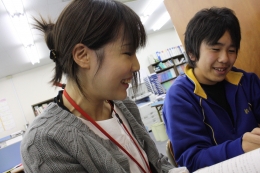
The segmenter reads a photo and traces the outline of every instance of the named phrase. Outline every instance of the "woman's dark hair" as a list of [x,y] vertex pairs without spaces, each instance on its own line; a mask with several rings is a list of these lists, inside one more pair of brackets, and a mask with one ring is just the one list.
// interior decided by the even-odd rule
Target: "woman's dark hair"
[[[48,22],[41,17],[41,20],[34,19],[36,20],[35,28],[45,33],[45,40],[50,51],[51,49],[50,58],[54,60],[56,64],[54,78],[50,81],[54,85],[61,81],[63,73],[67,75],[68,78],[74,80],[81,92],[85,95],[80,81],[78,75],[78,66],[74,61],[72,55],[72,50],[76,44],[81,43],[85,45],[96,52],[98,58],[99,68],[102,64],[103,56],[103,51],[102,47],[107,44],[114,41],[118,38],[119,31],[123,28],[123,39],[128,39],[133,45],[132,49],[136,50],[140,47],[144,47],[146,43],[146,35],[144,27],[142,24],[138,15],[126,5],[120,2],[112,0],[73,0],[61,13],[56,23],[52,23],[50,18]],[[139,72],[134,72],[134,76],[133,85],[138,85],[139,76]]]
[[[186,52],[189,58],[188,59],[189,65],[194,68],[197,60],[198,62],[200,55],[200,47],[202,42],[205,41],[207,44],[212,45],[216,44],[217,42],[223,35],[227,30],[230,34],[233,43],[236,48],[237,53],[240,47],[241,34],[239,22],[237,18],[232,10],[224,7],[222,8],[213,7],[208,9],[203,9],[196,13],[195,15],[189,22],[186,29],[184,41],[185,47]],[[190,53],[197,59],[194,61],[192,61],[189,56]]]

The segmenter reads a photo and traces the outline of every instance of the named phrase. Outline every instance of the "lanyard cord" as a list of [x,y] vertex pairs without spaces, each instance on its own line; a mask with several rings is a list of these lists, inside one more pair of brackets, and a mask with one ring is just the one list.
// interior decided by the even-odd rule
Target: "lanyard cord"
[[[113,142],[122,150],[133,160],[144,173],[146,173],[146,171],[144,169],[128,151],[123,147],[112,137],[100,126],[85,112],[81,109],[81,107],[77,105],[73,99],[69,96],[65,89],[64,88],[63,93],[66,98],[74,108],[78,111],[88,120],[96,127],[105,135]],[[151,173],[151,171],[149,166],[146,161],[147,160],[144,160],[150,172]],[[124,128],[126,128],[125,127],[121,119],[119,118],[119,122],[123,124]],[[140,151],[139,147],[137,147],[139,152],[140,152]],[[135,144],[136,145],[135,141],[131,138]],[[119,117],[117,114],[115,111],[116,116]],[[143,154],[141,153],[142,157],[144,158]],[[127,130],[128,134],[130,133]]]
[[117,113],[114,109],[111,103],[110,102],[109,100],[108,102],[113,110],[116,116],[119,121],[119,122],[123,127],[127,133],[130,137],[132,141],[133,141],[135,145],[142,157],[145,162],[146,165],[150,172],[151,172],[150,167],[145,158],[143,154],[138,146],[138,145],[135,140],[134,140],[132,136],[126,127],[121,119]]

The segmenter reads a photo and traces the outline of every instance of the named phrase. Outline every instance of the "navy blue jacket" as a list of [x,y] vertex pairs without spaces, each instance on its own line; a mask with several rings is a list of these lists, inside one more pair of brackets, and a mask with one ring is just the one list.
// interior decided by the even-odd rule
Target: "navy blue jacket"
[[226,96],[234,117],[234,126],[227,111],[225,110],[208,97],[196,79],[191,68],[187,65],[184,76],[179,76],[167,92],[163,108],[163,114],[166,126],[167,133],[171,141],[177,162],[181,166],[185,166],[192,172],[198,169],[218,163],[244,153],[242,149],[242,137],[244,133],[252,131],[255,127],[259,127],[260,121],[260,83],[259,79],[255,74],[242,71],[233,67],[231,71],[227,75],[225,81]]

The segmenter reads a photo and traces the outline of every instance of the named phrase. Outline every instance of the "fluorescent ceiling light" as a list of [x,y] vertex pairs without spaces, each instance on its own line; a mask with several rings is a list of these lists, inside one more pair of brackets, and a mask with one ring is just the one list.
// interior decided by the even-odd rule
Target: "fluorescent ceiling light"
[[163,0],[150,0],[149,3],[145,8],[143,12],[143,16],[149,16],[157,9],[159,5]]
[[24,13],[23,5],[21,0],[2,0],[6,9],[9,13],[12,21],[19,36],[23,44],[30,59],[32,64],[39,63],[39,60],[36,49],[34,45],[34,43],[30,27],[27,19],[25,14]]
[[14,15],[12,18],[13,23],[23,44],[26,48],[26,46],[34,44],[32,36],[31,30],[27,21],[27,19],[25,15],[23,14],[21,15]]
[[26,47],[25,48],[26,52],[28,57],[29,57],[30,60],[33,65],[36,63],[39,63],[39,60],[37,52],[35,45],[30,45]]
[[165,12],[154,24],[152,28],[154,31],[159,30],[170,18],[169,13],[167,12]]
[[4,4],[7,11],[9,12],[10,16],[14,16],[16,14],[22,14],[24,13],[22,1],[20,0],[2,0]]
[[140,16],[140,17],[142,24],[145,24],[149,16]]

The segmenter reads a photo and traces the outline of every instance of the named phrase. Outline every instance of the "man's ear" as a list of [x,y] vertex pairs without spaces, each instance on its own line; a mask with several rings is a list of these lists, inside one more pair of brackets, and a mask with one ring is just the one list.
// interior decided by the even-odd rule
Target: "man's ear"
[[91,51],[88,47],[81,43],[77,44],[76,44],[73,49],[72,54],[74,60],[79,66],[83,68],[88,68],[89,70],[90,66],[90,51]]
[[191,61],[196,61],[196,57],[191,53],[188,54],[188,55]]

